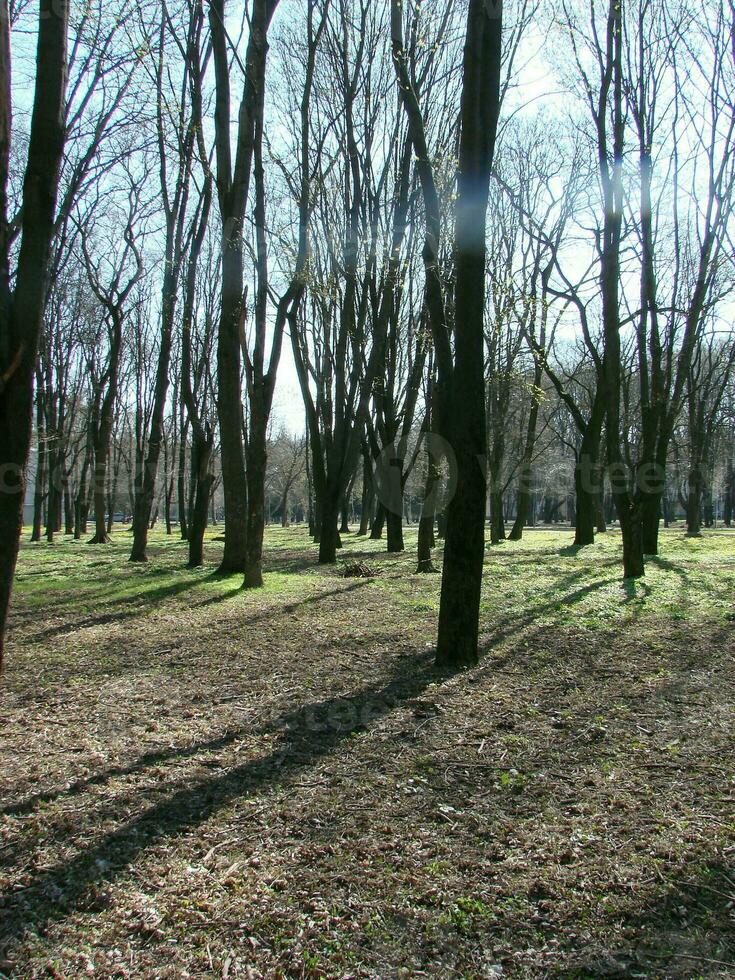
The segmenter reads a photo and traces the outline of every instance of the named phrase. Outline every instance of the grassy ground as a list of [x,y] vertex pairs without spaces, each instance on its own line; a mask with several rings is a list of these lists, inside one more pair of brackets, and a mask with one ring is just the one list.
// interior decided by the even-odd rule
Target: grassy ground
[[580,553],[569,548],[569,534],[534,531],[521,543],[488,548],[482,610],[483,660],[476,670],[449,678],[431,667],[440,577],[414,575],[415,536],[409,531],[406,556],[387,557],[381,544],[347,536],[344,557],[358,555],[377,571],[375,579],[344,579],[338,569],[319,569],[303,528],[267,534],[267,585],[257,593],[243,593],[237,580],[211,576],[221,543],[208,541],[209,569],[186,571],[183,544],[155,533],[147,567],[126,563],[129,535],[120,530],[109,547],[72,543],[22,548],[2,699],[0,754],[0,975],[69,977],[735,977],[735,537],[716,533],[691,542],[679,531],[663,533],[662,557],[650,563],[645,581],[625,586],[620,577],[619,537],[611,533]]

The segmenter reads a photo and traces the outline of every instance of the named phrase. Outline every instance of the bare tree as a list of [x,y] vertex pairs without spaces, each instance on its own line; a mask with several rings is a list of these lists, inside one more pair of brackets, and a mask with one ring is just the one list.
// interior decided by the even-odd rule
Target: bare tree
[[65,133],[65,100],[67,76],[67,36],[69,12],[68,0],[41,0],[39,8],[36,76],[28,155],[23,189],[21,238],[13,283],[11,268],[12,229],[8,213],[8,187],[11,144],[11,86],[10,13],[7,0],[0,0],[0,448],[0,465],[5,475],[5,493],[0,494],[0,540],[4,541],[0,557],[0,667],[13,578],[21,531],[26,465],[31,441],[34,375],[44,307],[60,169]]
[[[109,540],[105,518],[106,509],[105,491],[112,433],[119,387],[120,366],[123,347],[123,331],[128,312],[127,301],[143,273],[143,260],[141,248],[137,242],[141,187],[145,178],[136,178],[129,175],[130,183],[125,210],[122,215],[124,226],[121,244],[116,247],[117,228],[110,232],[114,239],[108,243],[107,258],[95,260],[91,253],[94,230],[92,216],[101,202],[97,198],[88,213],[78,219],[81,245],[90,286],[103,311],[105,336],[107,354],[103,364],[99,364],[97,343],[90,365],[93,393],[90,417],[94,455],[94,490],[95,534],[89,543],[102,544]],[[110,200],[104,200],[104,207],[109,215]]]
[[393,0],[391,19],[394,63],[416,157],[426,210],[427,232],[424,253],[426,276],[426,303],[437,355],[440,426],[454,453],[458,487],[448,509],[437,654],[439,664],[462,666],[477,661],[480,597],[484,551],[485,477],[481,462],[486,456],[486,430],[483,355],[485,299],[485,229],[490,176],[501,100],[502,5],[491,0],[471,0],[468,7],[462,95],[456,235],[456,270],[454,352],[451,347],[442,286],[438,273],[440,226],[439,197],[427,143],[424,121],[410,70],[403,39],[403,10],[398,0]]
[[243,424],[241,394],[241,336],[245,312],[243,226],[252,170],[256,138],[256,121],[265,86],[268,29],[279,0],[253,0],[249,24],[250,32],[245,60],[243,90],[238,117],[235,157],[233,165],[230,129],[231,112],[229,40],[225,22],[224,0],[210,0],[209,15],[216,83],[215,121],[217,173],[217,196],[222,224],[222,285],[217,354],[218,370],[218,413],[220,430],[222,473],[225,504],[225,548],[220,570],[224,573],[245,571],[248,521],[247,484],[243,443]]

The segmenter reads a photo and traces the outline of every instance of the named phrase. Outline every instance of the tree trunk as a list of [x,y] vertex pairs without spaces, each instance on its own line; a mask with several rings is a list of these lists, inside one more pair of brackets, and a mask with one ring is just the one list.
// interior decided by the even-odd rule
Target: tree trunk
[[105,498],[105,489],[107,465],[107,456],[102,446],[96,452],[93,481],[94,485],[93,497],[95,524],[95,533],[89,544],[101,544],[108,543],[110,539],[107,532]]
[[349,503],[346,497],[342,501],[341,511],[340,534],[350,534],[349,521]]
[[40,543],[46,480],[46,448],[44,415],[39,391],[38,397],[39,399],[37,411],[37,453],[34,498],[34,511],[31,541]]
[[658,555],[658,536],[662,505],[662,495],[654,493],[643,493],[640,500],[642,527],[642,544],[644,555]]
[[360,526],[356,536],[367,536],[369,530],[374,503],[374,498],[375,494],[372,473],[370,467],[370,458],[368,453],[364,451],[363,458],[363,483],[361,505],[361,513]]
[[64,490],[63,494],[64,504],[64,534],[71,537],[74,533],[75,518],[74,515],[74,506],[69,479],[69,473],[65,467],[64,474]]
[[321,522],[321,529],[319,545],[319,564],[332,564],[336,562],[336,551],[341,545],[338,530],[338,523],[340,506],[339,501],[339,494],[331,487],[327,487],[325,491],[322,503]]
[[701,468],[696,464],[690,468],[688,480],[688,492],[686,506],[687,536],[697,537],[701,536],[702,517],[701,512],[702,484]]
[[594,544],[595,538],[595,531],[598,514],[600,472],[596,453],[585,442],[583,437],[583,442],[575,464],[574,476],[576,521],[574,543],[574,547],[584,547]]
[[206,527],[211,487],[214,479],[210,469],[213,440],[208,430],[197,437],[196,431],[192,439],[191,466],[194,479],[193,503],[188,536],[189,546],[189,557],[188,564],[190,568],[200,567],[203,563],[203,544]]
[[532,467],[524,467],[519,478],[519,487],[516,498],[516,514],[513,526],[509,535],[509,540],[514,541],[518,541],[522,540],[524,528],[527,524],[529,517],[531,502],[531,495],[530,488],[532,480]]
[[387,553],[400,553],[404,551],[403,525],[402,514],[394,512],[392,508],[386,513],[387,547]]
[[493,489],[490,494],[490,518],[491,540],[491,544],[497,544],[506,538],[504,514],[503,509],[503,493],[501,489]]
[[0,670],[13,580],[22,529],[26,466],[32,438],[33,382],[45,303],[46,285],[60,165],[65,136],[65,96],[67,73],[66,43],[69,12],[69,0],[40,0],[36,80],[22,202],[23,221],[14,290],[11,294],[10,245],[7,222],[7,199],[11,130],[10,19],[7,0],[0,5],[0,379],[0,467],[5,475],[0,501],[0,649]]
[[380,500],[378,500],[375,511],[372,523],[370,537],[371,540],[381,540],[383,536],[383,531],[386,520],[386,509]]
[[623,540],[623,556],[624,578],[629,579],[643,577],[644,571],[641,516],[637,510],[636,505],[632,505],[630,509],[621,520],[621,528]]
[[[47,430],[47,436],[50,436],[48,453],[47,457],[48,463],[48,489],[46,523],[46,538],[49,543],[53,543],[55,531],[59,530],[61,514],[61,497],[58,470],[57,436],[55,432]],[[55,413],[52,413],[51,420],[55,428]]]
[[222,314],[220,322],[218,345],[218,394],[217,401],[221,444],[220,448],[224,502],[224,553],[219,570],[221,574],[244,573],[246,564],[247,529],[248,525],[247,482],[243,449],[240,368],[240,348],[239,327],[242,300],[242,270],[230,268],[237,262],[231,256],[232,247],[225,243],[222,268]]
[[262,561],[265,517],[265,481],[267,461],[266,443],[267,439],[267,416],[261,416],[259,405],[256,412],[256,405],[252,401],[251,406],[250,432],[247,455],[248,515],[246,558],[244,574],[244,588],[259,588],[263,586]]
[[723,508],[723,519],[726,527],[731,527],[733,518],[733,511],[735,508],[735,467],[731,458],[728,462],[727,474],[725,482]]
[[188,420],[181,422],[181,429],[180,448],[177,469],[177,506],[180,529],[180,534],[181,540],[188,540],[187,510],[186,491],[186,450],[187,434],[189,426]]
[[595,527],[597,516],[597,504],[598,496],[596,492],[590,490],[589,481],[592,470],[584,458],[580,457],[575,466],[574,476],[575,492],[575,535],[573,543],[575,547],[584,547],[594,544],[595,538]]
[[[427,465],[426,478],[418,534],[418,556],[417,573],[434,573],[436,569],[432,560],[432,550],[435,544],[434,535],[434,519],[436,503],[436,497],[439,485],[440,471],[427,435],[426,447]],[[433,405],[433,382],[430,382],[427,395],[427,432],[430,431]]]
[[480,462],[487,454],[484,363],[485,266],[486,258],[486,217],[490,179],[500,101],[500,75],[502,26],[501,5],[487,0],[470,0],[467,19],[461,115],[460,159],[456,227],[455,357],[447,405],[442,400],[442,417],[446,422],[446,433],[456,457],[457,487],[448,509],[436,658],[439,665],[459,667],[475,664],[478,657],[479,616],[484,552],[486,477]]

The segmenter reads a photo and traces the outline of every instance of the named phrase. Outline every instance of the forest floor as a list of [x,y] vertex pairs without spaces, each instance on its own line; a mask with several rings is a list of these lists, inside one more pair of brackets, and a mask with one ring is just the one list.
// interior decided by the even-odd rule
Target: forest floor
[[569,549],[569,534],[532,530],[522,542],[488,547],[481,621],[483,659],[476,669],[450,677],[432,667],[440,576],[415,576],[415,534],[409,530],[405,555],[386,556],[383,543],[347,536],[343,555],[368,562],[377,577],[347,580],[340,567],[319,568],[304,528],[267,531],[267,586],[243,593],[238,579],[212,576],[220,545],[209,535],[206,569],[185,570],[185,545],[156,531],[146,567],[128,564],[129,533],[119,529],[108,547],[72,542],[22,547],[0,712],[0,977],[328,977],[735,977],[735,536],[719,533],[688,541],[680,530],[662,533],[661,558],[649,562],[645,581],[622,583],[619,536],[611,532],[583,551]]

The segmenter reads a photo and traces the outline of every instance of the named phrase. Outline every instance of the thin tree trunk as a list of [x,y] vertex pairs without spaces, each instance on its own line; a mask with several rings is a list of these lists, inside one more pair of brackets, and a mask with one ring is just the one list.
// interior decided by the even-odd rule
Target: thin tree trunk
[[386,520],[386,509],[382,502],[378,499],[371,527],[370,540],[381,540],[383,536],[383,532]]
[[46,457],[45,418],[41,398],[40,385],[37,396],[38,400],[37,413],[37,453],[34,496],[34,512],[31,542],[40,542],[41,535],[46,479]]

